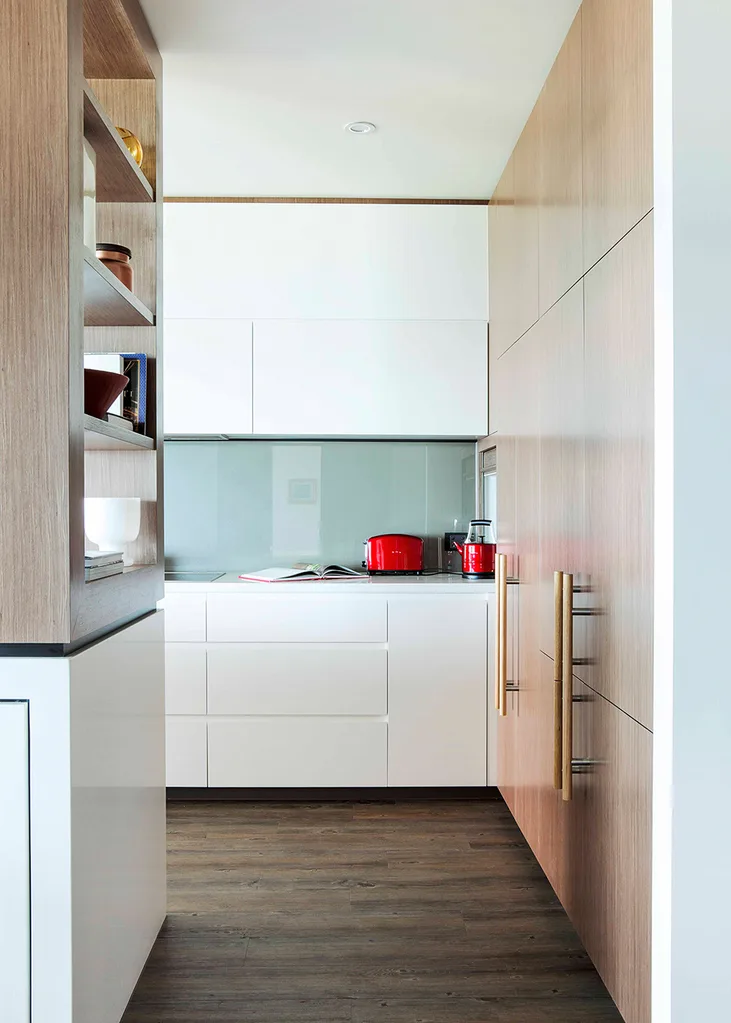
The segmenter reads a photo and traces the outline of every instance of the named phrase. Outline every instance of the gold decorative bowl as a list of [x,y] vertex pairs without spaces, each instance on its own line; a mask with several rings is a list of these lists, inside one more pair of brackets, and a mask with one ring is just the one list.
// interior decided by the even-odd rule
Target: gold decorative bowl
[[116,125],[116,129],[120,135],[123,141],[137,165],[141,167],[143,160],[143,147],[138,137],[133,133],[127,129]]

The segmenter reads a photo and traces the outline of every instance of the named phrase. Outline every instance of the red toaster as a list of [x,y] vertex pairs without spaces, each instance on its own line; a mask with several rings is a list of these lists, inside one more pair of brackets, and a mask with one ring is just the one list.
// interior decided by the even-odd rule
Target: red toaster
[[424,560],[424,542],[422,538],[410,534],[394,534],[375,535],[365,541],[365,557],[364,566],[370,575],[418,575],[423,572]]

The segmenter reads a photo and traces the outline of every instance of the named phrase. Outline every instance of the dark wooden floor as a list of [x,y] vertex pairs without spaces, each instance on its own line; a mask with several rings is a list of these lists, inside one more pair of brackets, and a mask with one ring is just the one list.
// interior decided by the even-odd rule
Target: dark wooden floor
[[169,805],[169,916],[122,1023],[483,1023],[621,1023],[621,1019],[553,893],[502,801],[422,802],[388,804],[173,803]]

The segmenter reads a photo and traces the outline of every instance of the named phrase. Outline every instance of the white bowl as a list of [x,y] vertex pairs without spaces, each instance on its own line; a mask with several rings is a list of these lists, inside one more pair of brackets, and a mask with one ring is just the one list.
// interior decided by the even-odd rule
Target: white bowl
[[[139,498],[85,498],[85,533],[89,540],[98,545],[100,550],[113,551],[124,551],[125,545],[135,540],[139,535],[141,520],[141,502]],[[132,559],[124,552],[124,565],[132,565]]]

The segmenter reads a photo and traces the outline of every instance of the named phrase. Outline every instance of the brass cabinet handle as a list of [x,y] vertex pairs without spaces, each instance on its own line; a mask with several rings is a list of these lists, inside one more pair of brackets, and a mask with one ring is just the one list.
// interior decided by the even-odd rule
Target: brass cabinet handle
[[498,554],[499,578],[498,586],[499,592],[499,618],[498,622],[499,636],[499,654],[498,667],[499,693],[498,708],[501,716],[507,716],[507,643],[508,639],[507,616],[507,554]]
[[496,619],[495,642],[495,704],[496,710],[501,711],[501,694],[502,690],[501,679],[502,653],[502,623],[503,607],[501,591],[502,555],[498,554],[496,558]]
[[573,584],[573,574],[563,573],[562,580],[562,714],[562,801],[570,801],[573,795],[572,774],[573,726]]
[[563,756],[562,741],[563,687],[563,597],[564,573],[557,570],[554,574],[554,788],[558,790],[562,789],[563,781],[562,760]]

